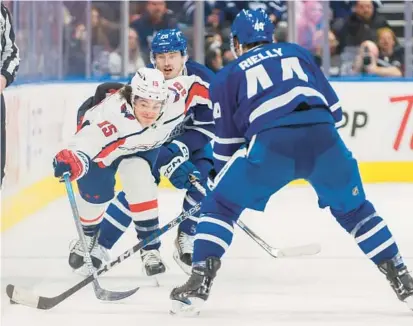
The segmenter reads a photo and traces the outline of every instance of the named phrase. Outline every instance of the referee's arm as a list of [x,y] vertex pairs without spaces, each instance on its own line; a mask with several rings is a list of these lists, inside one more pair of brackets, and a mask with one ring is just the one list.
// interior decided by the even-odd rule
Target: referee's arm
[[1,3],[1,15],[4,20],[4,24],[1,33],[1,56],[0,60],[1,70],[1,80],[0,93],[2,93],[4,89],[11,84],[14,80],[19,67],[20,58],[19,57],[19,50],[15,43],[15,34],[13,28],[10,14],[7,8]]

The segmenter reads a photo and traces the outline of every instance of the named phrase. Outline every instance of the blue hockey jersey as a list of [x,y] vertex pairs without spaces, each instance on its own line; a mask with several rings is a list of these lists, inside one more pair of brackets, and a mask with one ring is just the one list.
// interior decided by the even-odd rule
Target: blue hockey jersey
[[335,92],[315,62],[311,53],[296,44],[288,43],[273,43],[260,46],[249,51],[222,69],[216,76],[210,87],[210,97],[213,106],[215,126],[214,159],[214,166],[217,172],[222,168],[232,155],[241,145],[250,141],[253,136],[263,130],[279,126],[325,122],[334,124],[342,119],[341,107]]
[[[173,134],[173,138],[186,144],[191,153],[193,153],[203,148],[214,138],[215,127],[211,108],[207,105],[201,103],[189,106],[183,124],[179,126]],[[208,68],[192,60],[188,60],[185,65],[184,72],[187,75],[195,75],[199,77],[204,81],[210,84],[215,76],[215,74]],[[158,164],[163,165],[167,161],[170,154],[163,148],[162,148],[158,158]],[[192,101],[192,99],[188,99],[189,102],[196,103],[196,101]],[[153,64],[148,66],[153,68]]]

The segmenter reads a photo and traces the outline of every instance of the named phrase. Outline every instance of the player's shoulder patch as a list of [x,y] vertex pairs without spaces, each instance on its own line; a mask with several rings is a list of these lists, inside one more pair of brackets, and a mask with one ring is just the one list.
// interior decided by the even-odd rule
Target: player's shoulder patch
[[125,116],[124,117],[130,120],[135,120],[135,116],[131,113],[126,104],[127,103],[123,103],[120,108],[121,113]]
[[173,94],[173,103],[179,101],[180,97],[185,97],[187,94],[191,83],[190,82],[190,76],[179,76],[171,80],[168,80],[167,83],[169,91]]

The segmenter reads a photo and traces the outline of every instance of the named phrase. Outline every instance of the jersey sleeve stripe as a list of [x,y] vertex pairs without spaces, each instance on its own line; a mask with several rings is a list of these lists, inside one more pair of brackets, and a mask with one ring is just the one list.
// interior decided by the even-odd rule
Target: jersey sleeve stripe
[[203,128],[191,126],[185,126],[185,129],[194,130],[198,131],[204,134],[209,137],[209,138],[214,139],[215,137],[213,133]]
[[105,147],[97,154],[93,160],[98,159],[103,159],[106,157],[120,146],[125,143],[126,139],[127,138],[123,138],[109,144]]
[[231,156],[227,156],[218,154],[214,152],[213,155],[214,158],[218,160],[226,162],[230,160],[231,158]]
[[205,121],[191,120],[193,121],[193,125],[199,126],[202,125],[207,125],[214,124],[214,122],[212,121]]
[[215,142],[216,142],[220,144],[236,144],[245,143],[245,138],[224,138],[216,137],[214,138]]
[[298,86],[293,88],[288,92],[266,101],[263,103],[256,109],[251,113],[249,118],[250,124],[256,119],[265,114],[271,111],[279,109],[287,105],[292,101],[298,96],[303,95],[307,97],[318,97],[324,102],[327,107],[328,103],[326,99],[321,93],[314,89],[309,87]]
[[341,108],[341,104],[338,102],[336,102],[336,103],[330,106],[331,113],[332,112],[333,112]]
[[135,133],[130,134],[108,144],[95,156],[93,157],[93,161],[97,159],[102,159],[106,157],[112,152],[125,143],[127,138],[136,135],[140,134],[144,132],[149,128],[147,127],[142,130]]
[[[194,105],[193,103],[197,97],[203,99],[203,101],[201,100],[200,99],[199,104],[209,104],[211,107],[209,99],[209,90],[206,86],[201,84],[197,82],[193,83],[188,92],[188,95],[185,101],[185,113],[187,112],[188,108]],[[194,103],[198,105],[198,102]]]

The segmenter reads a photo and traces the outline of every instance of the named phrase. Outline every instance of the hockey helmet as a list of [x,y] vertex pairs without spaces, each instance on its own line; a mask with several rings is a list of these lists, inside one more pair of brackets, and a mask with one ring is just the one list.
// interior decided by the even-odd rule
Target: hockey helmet
[[187,40],[183,34],[179,29],[165,29],[159,31],[154,37],[152,41],[151,48],[150,58],[153,65],[155,65],[155,56],[156,54],[172,52],[181,52],[182,56],[187,56]]
[[233,38],[236,37],[240,45],[245,45],[254,43],[259,42],[265,42],[272,43],[273,41],[274,26],[265,10],[261,9],[253,10],[246,10],[244,9],[238,13],[231,27],[231,36],[230,38],[232,51],[235,52]]
[[130,85],[132,89],[132,103],[136,98],[136,97],[154,100],[162,101],[166,101],[168,94],[168,88],[164,76],[162,72],[156,69],[144,67],[138,70],[132,79]]

